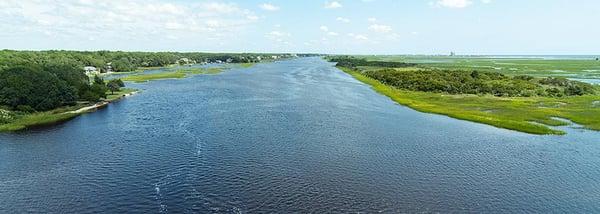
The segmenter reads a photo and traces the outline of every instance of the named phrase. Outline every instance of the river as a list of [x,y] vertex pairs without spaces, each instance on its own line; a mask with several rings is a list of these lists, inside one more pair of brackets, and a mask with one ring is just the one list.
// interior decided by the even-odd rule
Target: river
[[599,213],[600,206],[600,133],[566,126],[566,136],[536,136],[431,114],[426,114],[398,105],[319,58],[302,58],[291,60],[260,64],[250,68],[236,68],[217,75],[200,75],[185,79],[156,81],[128,86],[143,89],[141,93],[125,99],[97,112],[84,115],[58,126],[15,133],[0,133],[0,213],[44,212],[49,213],[243,213],[270,212],[284,213],[415,212],[478,212]]

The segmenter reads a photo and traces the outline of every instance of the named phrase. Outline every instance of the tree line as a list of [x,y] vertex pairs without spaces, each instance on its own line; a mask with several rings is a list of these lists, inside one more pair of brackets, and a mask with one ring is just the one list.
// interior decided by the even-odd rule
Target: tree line
[[76,66],[64,64],[51,64],[39,65],[30,63],[14,65],[0,70],[0,106],[4,106],[13,110],[25,112],[42,111],[48,110],[67,105],[73,105],[78,101],[85,101],[94,102],[98,101],[102,98],[106,98],[106,93],[109,89],[103,79],[97,76],[91,81],[81,68]]
[[114,72],[126,72],[135,70],[140,67],[161,67],[178,63],[182,59],[187,59],[194,62],[214,62],[218,61],[236,63],[249,63],[258,62],[262,59],[270,58],[274,55],[281,57],[290,57],[290,54],[258,54],[244,53],[220,54],[191,52],[187,53],[171,52],[133,52],[111,51],[65,51],[61,50],[39,51],[25,51],[3,50],[0,53],[0,69],[6,68],[15,64],[35,64],[39,65],[50,64],[66,64],[78,66],[82,68],[85,66],[91,66],[95,67],[101,71],[106,71],[109,65]]
[[329,60],[337,63],[337,66],[345,67],[350,68],[355,68],[361,66],[383,67],[394,68],[414,67],[418,65],[414,63],[397,62],[383,61],[371,61],[361,58],[357,58],[349,56],[335,56],[337,57],[332,57],[328,58]]

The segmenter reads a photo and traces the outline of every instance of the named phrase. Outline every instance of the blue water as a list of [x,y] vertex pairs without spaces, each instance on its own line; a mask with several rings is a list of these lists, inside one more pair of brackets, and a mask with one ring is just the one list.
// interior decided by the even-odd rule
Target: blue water
[[61,213],[244,213],[270,212],[285,213],[413,212],[590,213],[600,213],[600,132],[564,127],[570,133],[564,136],[536,136],[431,114],[420,113],[395,103],[318,58],[303,58],[258,65],[248,69],[232,69],[218,75],[200,75],[185,79],[157,81],[129,86],[143,89],[142,93],[113,104],[106,108],[54,127],[0,135],[0,213],[23,213],[28,212]]
[[568,78],[568,79],[582,82],[596,85],[600,85],[600,79],[590,79],[574,78]]

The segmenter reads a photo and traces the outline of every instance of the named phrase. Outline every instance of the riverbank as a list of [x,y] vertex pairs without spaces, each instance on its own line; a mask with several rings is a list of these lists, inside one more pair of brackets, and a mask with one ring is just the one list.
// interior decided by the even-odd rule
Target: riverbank
[[74,118],[82,114],[97,110],[106,106],[111,103],[132,95],[138,93],[138,90],[125,88],[120,91],[113,94],[107,94],[107,98],[99,102],[92,105],[86,105],[80,104],[73,106],[64,107],[48,111],[18,115],[10,122],[5,124],[0,125],[0,132],[11,132],[23,130],[30,128],[48,126],[64,122]]
[[600,96],[589,95],[560,98],[532,97],[505,98],[489,96],[465,95],[456,95],[400,90],[386,85],[374,79],[367,77],[358,71],[342,67],[338,67],[358,80],[371,86],[375,91],[389,97],[396,102],[421,112],[445,115],[453,118],[481,123],[512,130],[533,134],[543,135],[547,134],[556,135],[565,135],[564,131],[550,128],[554,126],[561,126],[570,124],[557,118],[564,118],[581,125],[587,129],[600,131],[600,108],[594,107],[593,103],[600,100]]

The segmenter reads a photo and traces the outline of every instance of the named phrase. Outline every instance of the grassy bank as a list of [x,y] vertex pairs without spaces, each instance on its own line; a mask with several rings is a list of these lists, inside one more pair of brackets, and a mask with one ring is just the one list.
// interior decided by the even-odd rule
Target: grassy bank
[[14,119],[14,120],[9,123],[4,124],[0,125],[0,132],[6,132],[17,131],[29,128],[35,127],[46,126],[55,124],[72,119],[81,114],[71,113],[65,113],[75,109],[78,107],[68,107],[66,108],[61,108],[50,111],[42,112],[27,114],[17,114]]
[[124,81],[138,82],[144,82],[163,79],[178,79],[185,78],[191,75],[208,74],[214,74],[221,73],[225,68],[185,68],[174,71],[157,73],[149,74],[142,74],[132,75],[122,78],[120,78]]
[[340,68],[358,80],[369,85],[378,92],[389,97],[398,103],[422,112],[446,115],[453,118],[477,122],[503,128],[534,134],[552,134],[561,135],[566,133],[562,131],[551,128],[553,126],[566,125],[566,122],[554,118],[565,118],[592,130],[600,130],[600,105],[596,104],[600,101],[600,96],[581,96],[561,98],[531,97],[505,98],[489,96],[465,95],[455,95],[401,90],[385,85],[378,81],[370,78],[357,71],[345,68]]
[[[64,107],[48,111],[32,113],[14,113],[11,116],[10,122],[0,125],[0,132],[9,132],[23,130],[28,128],[39,127],[47,126],[56,124],[67,121],[87,112],[83,111],[80,113],[73,113],[77,110],[88,106],[91,104],[77,104],[79,105]],[[135,89],[131,89],[125,88],[113,94],[108,91],[107,98],[102,101],[108,102],[112,102],[118,100],[122,98],[126,95],[138,91]],[[4,110],[3,110],[3,112],[9,112]]]

